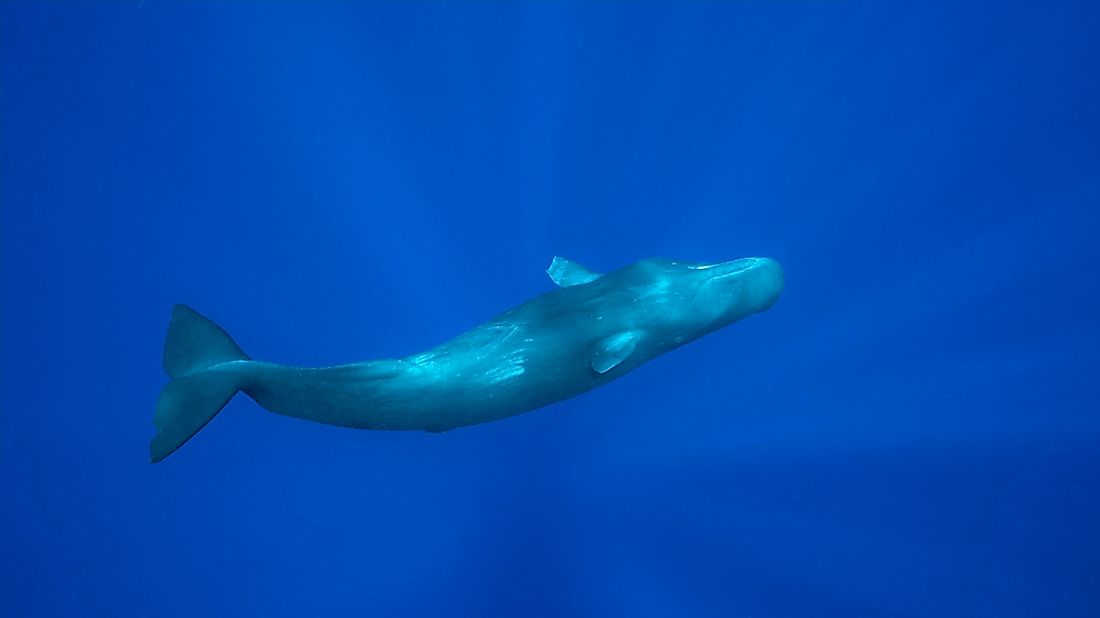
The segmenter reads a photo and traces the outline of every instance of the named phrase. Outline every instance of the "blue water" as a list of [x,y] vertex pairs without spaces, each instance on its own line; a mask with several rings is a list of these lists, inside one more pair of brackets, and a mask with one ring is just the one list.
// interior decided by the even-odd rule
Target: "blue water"
[[[1100,616],[1100,280],[1100,18],[1092,3],[723,2],[719,3],[166,3],[141,2],[0,5],[0,199],[2,203],[2,430],[0,440],[0,615],[19,616]],[[154,404],[164,383],[160,352],[172,303],[185,302],[219,322],[256,358],[310,366],[398,356],[428,348],[553,286],[542,271],[556,254],[605,272],[651,255],[708,262],[762,254],[783,262],[788,287],[776,307],[670,354],[591,394],[508,420],[443,434],[359,432],[271,415],[242,396],[164,464],[146,464]]]

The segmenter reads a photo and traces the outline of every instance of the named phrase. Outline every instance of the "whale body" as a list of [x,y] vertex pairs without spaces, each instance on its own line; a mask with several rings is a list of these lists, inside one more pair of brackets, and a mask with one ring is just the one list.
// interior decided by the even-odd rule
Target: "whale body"
[[158,430],[150,444],[150,461],[162,461],[205,426],[237,392],[244,392],[268,411],[318,422],[356,428],[440,432],[508,417],[577,395],[609,382],[660,355],[773,305],[783,289],[783,271],[776,261],[766,258],[747,258],[712,264],[650,258],[606,274],[596,274],[578,264],[556,257],[546,271],[559,288],[511,309],[433,349],[406,357],[318,368],[301,368],[251,360],[220,327],[183,304],[174,307],[164,347],[164,368],[171,381],[160,394],[153,422]]

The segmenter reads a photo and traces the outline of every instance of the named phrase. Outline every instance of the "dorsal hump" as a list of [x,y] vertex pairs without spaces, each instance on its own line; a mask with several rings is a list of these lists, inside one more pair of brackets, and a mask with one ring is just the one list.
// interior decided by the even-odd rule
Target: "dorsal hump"
[[561,287],[568,287],[588,283],[603,275],[591,272],[588,268],[559,256],[555,256],[546,271],[549,276],[554,283]]

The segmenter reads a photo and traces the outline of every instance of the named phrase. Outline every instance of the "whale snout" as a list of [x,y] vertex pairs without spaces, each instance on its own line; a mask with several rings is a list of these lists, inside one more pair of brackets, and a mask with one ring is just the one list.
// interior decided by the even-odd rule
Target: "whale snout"
[[751,268],[752,274],[749,294],[753,297],[753,302],[758,305],[760,311],[771,307],[778,299],[784,288],[784,273],[782,268],[776,260],[769,258],[750,258],[755,261]]

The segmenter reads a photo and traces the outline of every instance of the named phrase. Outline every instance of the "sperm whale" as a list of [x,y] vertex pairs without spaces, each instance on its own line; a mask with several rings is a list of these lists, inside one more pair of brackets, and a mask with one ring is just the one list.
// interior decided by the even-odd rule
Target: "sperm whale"
[[163,366],[171,380],[160,393],[153,419],[157,431],[150,444],[150,461],[162,461],[203,428],[239,392],[244,392],[264,408],[276,413],[322,423],[365,429],[442,431],[500,419],[545,406],[606,384],[658,356],[773,305],[784,288],[783,269],[769,258],[746,258],[711,264],[651,258],[602,275],[557,256],[546,271],[558,288],[511,309],[433,349],[406,357],[306,369],[250,359],[222,328],[184,305],[174,306],[164,347]]

